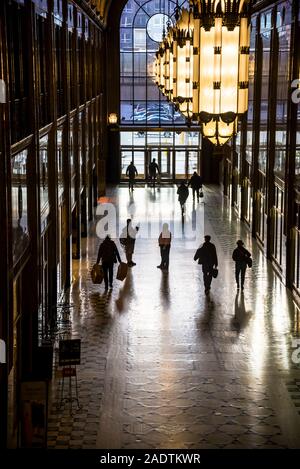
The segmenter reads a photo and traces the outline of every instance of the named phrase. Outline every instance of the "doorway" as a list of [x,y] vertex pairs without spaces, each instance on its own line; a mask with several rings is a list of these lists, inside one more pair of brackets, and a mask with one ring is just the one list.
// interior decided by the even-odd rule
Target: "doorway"
[[132,160],[136,167],[138,174],[136,180],[148,181],[148,170],[150,162],[155,159],[160,169],[162,182],[173,182],[189,179],[196,170],[199,175],[201,166],[200,161],[201,154],[200,133],[193,131],[149,131],[137,131],[133,132],[127,131],[121,131],[120,135],[121,147],[120,152],[121,180],[127,180],[126,171],[129,164]]
[[148,179],[149,173],[148,169],[151,161],[155,160],[158,165],[160,169],[160,177],[162,181],[168,181],[173,180],[173,150],[170,148],[165,148],[153,147],[148,149],[145,153],[146,175],[146,179]]

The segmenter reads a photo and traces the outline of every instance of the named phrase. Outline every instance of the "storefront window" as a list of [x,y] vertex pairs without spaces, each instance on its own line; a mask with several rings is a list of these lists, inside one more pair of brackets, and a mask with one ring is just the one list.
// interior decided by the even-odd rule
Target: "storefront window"
[[48,149],[48,141],[49,139],[47,134],[41,138],[39,142],[40,166],[40,206],[41,212],[44,216],[46,211],[49,207],[49,172]]
[[75,174],[74,153],[74,133],[73,135],[74,129],[74,120],[72,117],[70,120],[69,142],[69,155],[70,161],[69,159],[70,167],[71,188],[71,206],[72,208],[75,202]]
[[261,89],[261,99],[260,122],[259,145],[259,154],[258,161],[259,169],[264,173],[266,172],[267,156],[267,147],[268,143],[267,139],[268,131],[269,91],[270,79],[270,57],[271,35],[271,28],[272,24],[271,19],[272,15],[271,12],[267,12],[261,15],[261,38],[263,50],[262,51],[262,66]]
[[12,216],[13,258],[15,264],[19,259],[29,243],[28,214],[28,182],[27,178],[28,174],[27,172],[28,150],[26,149],[14,156],[11,161],[12,185],[11,195],[12,197]]
[[62,125],[58,127],[57,132],[57,171],[58,191],[58,195],[59,199],[62,196],[64,188],[63,181],[63,146],[62,142],[63,142],[64,129],[64,125]]
[[286,145],[287,133],[287,119],[288,97],[288,89],[287,84],[289,80],[290,70],[289,55],[290,57],[290,44],[291,28],[290,24],[283,24],[290,19],[289,11],[291,7],[287,1],[279,12],[278,10],[277,20],[278,44],[278,59],[277,82],[276,122],[276,142],[274,174],[283,181],[285,177]]
[[249,163],[252,164],[252,159],[253,151],[252,153],[253,133],[253,118],[254,96],[254,87],[255,65],[255,53],[256,31],[256,24],[257,18],[253,16],[251,23],[250,49],[249,62],[249,97],[247,119],[247,131],[246,154],[246,158]]
[[298,114],[297,129],[297,133],[296,148],[296,152],[295,171],[295,185],[296,189],[300,192],[300,121],[299,117],[300,117]]
[[91,132],[90,117],[91,113],[90,111],[90,107],[86,107],[85,134],[85,157],[86,165],[85,163],[86,169],[85,167],[86,179],[86,183],[89,179],[90,151],[90,138]]
[[84,113],[80,112],[78,118],[78,144],[79,158],[80,178],[80,184],[81,188],[83,187],[84,183],[84,158],[85,158],[84,154],[83,143],[84,143],[83,138],[83,124],[84,126],[83,114]]

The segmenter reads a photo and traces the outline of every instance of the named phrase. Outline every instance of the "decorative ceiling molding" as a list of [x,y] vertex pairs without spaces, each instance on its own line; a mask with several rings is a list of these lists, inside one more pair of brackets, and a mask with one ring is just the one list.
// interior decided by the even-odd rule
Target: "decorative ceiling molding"
[[84,3],[86,3],[94,12],[99,19],[103,24],[104,25],[106,25],[108,11],[112,0],[85,0]]

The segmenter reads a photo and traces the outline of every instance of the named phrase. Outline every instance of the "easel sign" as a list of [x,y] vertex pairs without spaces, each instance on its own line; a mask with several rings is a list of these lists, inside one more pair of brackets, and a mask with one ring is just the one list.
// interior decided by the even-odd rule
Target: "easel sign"
[[81,340],[79,339],[72,339],[70,340],[61,340],[59,343],[59,366],[74,365],[80,365],[81,353]]

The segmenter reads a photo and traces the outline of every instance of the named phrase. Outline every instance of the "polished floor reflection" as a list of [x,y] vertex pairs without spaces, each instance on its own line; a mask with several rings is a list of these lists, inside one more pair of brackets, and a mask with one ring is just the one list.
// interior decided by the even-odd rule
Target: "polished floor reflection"
[[[72,321],[72,337],[82,339],[82,363],[78,368],[80,410],[74,404],[72,416],[68,404],[58,410],[56,406],[59,399],[59,372],[54,380],[49,425],[49,447],[72,448],[239,448],[252,447],[267,448],[300,447],[300,371],[295,348],[300,329],[299,310],[246,229],[220,195],[217,187],[206,187],[204,201],[194,205],[190,194],[184,219],[182,219],[175,186],[158,189],[138,188],[130,195],[127,188],[111,189],[101,203],[111,203],[117,207],[117,220],[120,231],[129,215],[141,226],[134,255],[135,265],[124,282],[115,281],[113,290],[105,295],[104,286],[93,285],[90,278],[90,269],[95,260],[99,241],[96,235],[96,224],[91,227],[89,238],[84,242],[82,260],[74,262],[74,283],[69,296],[75,305]],[[210,295],[205,297],[201,271],[193,256],[204,234],[210,234],[217,248],[219,259],[219,276],[213,283]],[[244,294],[236,290],[232,254],[236,240],[241,238],[253,255],[253,268],[247,270]],[[173,233],[169,274],[156,268],[160,260],[157,236],[163,222],[168,222]]]

